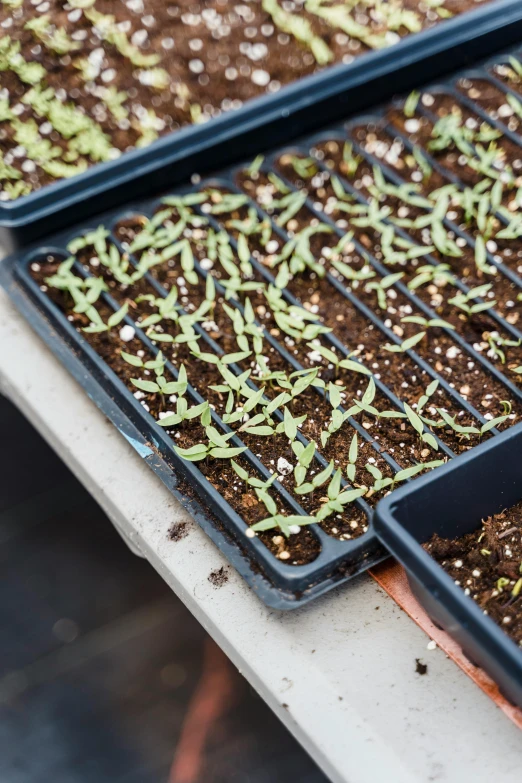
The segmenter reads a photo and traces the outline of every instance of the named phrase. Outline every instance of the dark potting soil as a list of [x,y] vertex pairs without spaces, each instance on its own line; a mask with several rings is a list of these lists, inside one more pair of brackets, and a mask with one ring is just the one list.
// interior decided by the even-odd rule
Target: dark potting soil
[[348,0],[332,7],[321,0],[294,1],[256,0],[240,5],[224,0],[165,2],[158,0],[68,0],[46,0],[39,4],[23,0],[0,3],[2,89],[0,95],[0,200],[13,200],[56,180],[69,177],[98,162],[113,159],[128,149],[145,146],[164,134],[190,124],[203,122],[238,107],[255,96],[278,91],[282,86],[338,62],[348,63],[366,51],[392,45],[408,34],[431,27],[444,19],[484,4],[489,0],[445,0],[433,6],[412,0]]
[[227,583],[229,579],[226,567],[222,567],[212,572],[208,575],[208,580],[214,587],[218,588],[222,587]]
[[454,540],[444,539],[435,534],[423,547],[434,558],[465,592],[489,616],[518,644],[522,647],[522,502],[515,506],[483,521],[476,531]]

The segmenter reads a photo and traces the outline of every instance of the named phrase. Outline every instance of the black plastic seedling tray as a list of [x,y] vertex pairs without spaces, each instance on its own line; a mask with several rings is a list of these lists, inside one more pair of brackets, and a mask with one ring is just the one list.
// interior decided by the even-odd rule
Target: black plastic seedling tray
[[397,491],[379,503],[375,517],[375,528],[382,542],[405,568],[413,592],[435,623],[448,632],[460,645],[471,661],[485,670],[497,684],[507,699],[522,708],[522,649],[490,618],[477,605],[430,556],[421,546],[435,534],[448,539],[458,538],[479,528],[483,520],[515,505],[522,499],[522,429],[519,425],[495,439],[476,448],[434,472]]
[[517,41],[522,37],[522,5],[519,0],[494,0],[485,6],[440,23],[432,29],[408,36],[391,48],[363,55],[350,64],[333,66],[289,85],[276,94],[255,99],[238,110],[220,117],[204,125],[189,127],[164,137],[145,149],[130,151],[117,160],[97,165],[69,180],[62,180],[14,201],[0,203],[0,247],[9,252],[98,212],[183,181],[196,171],[214,170],[242,157],[251,156],[291,138],[391,97],[396,92],[409,90],[425,82],[473,62]]
[[[369,517],[369,530],[353,540],[336,540],[314,524],[309,529],[319,540],[321,551],[316,560],[304,566],[291,566],[276,559],[257,538],[247,538],[243,521],[191,464],[177,457],[172,448],[172,442],[127,389],[40,289],[30,274],[30,264],[50,253],[59,258],[67,257],[66,245],[72,239],[104,223],[112,232],[110,241],[119,244],[113,230],[118,222],[133,215],[151,216],[158,209],[160,198],[126,204],[125,209],[115,209],[49,237],[43,245],[38,243],[0,264],[2,283],[19,309],[102,410],[173,493],[188,507],[205,530],[264,601],[274,607],[287,609],[300,605],[372,566],[385,557],[385,550],[375,534],[371,510],[361,498],[356,503]],[[460,336],[452,333],[452,340],[485,372],[509,390],[513,400],[522,401],[522,390],[513,383],[502,370]],[[399,339],[377,314],[328,273],[327,280],[346,300],[346,309],[353,307],[388,342],[401,343]],[[446,394],[483,425],[487,420],[450,383],[412,348],[405,353],[426,376],[437,381]],[[350,130],[358,123],[378,120],[384,115],[378,110],[295,143],[288,149],[307,153],[322,140],[337,138],[350,139]],[[239,193],[235,176],[242,167],[234,167],[202,183],[177,189],[176,195],[196,191],[208,185],[220,186]],[[397,290],[428,317],[434,317],[434,313],[414,292],[398,281]],[[394,471],[400,469],[391,454],[381,453],[377,444],[356,421],[349,421],[360,437],[371,443]],[[402,410],[402,402],[377,377],[375,382],[379,392],[387,397],[393,407]],[[273,229],[285,243],[289,235],[253,202],[248,203],[262,217],[271,222]],[[491,316],[516,339],[521,336],[517,329],[492,309]],[[289,150],[281,149],[268,155],[262,165],[263,173],[272,170],[277,157]],[[333,347],[346,356],[354,346],[344,345],[335,336],[327,335]],[[363,250],[378,276],[388,272],[379,260]],[[251,264],[270,282],[271,272],[252,257]],[[267,478],[266,470],[252,454],[246,454],[252,466]],[[439,454],[454,457],[450,447],[439,438]],[[148,350],[157,351],[146,336],[138,330],[139,338]],[[147,278],[159,295],[166,296],[166,291],[156,280]],[[276,338],[269,337],[272,347],[282,355],[286,351]],[[280,495],[300,514],[294,499],[279,488]],[[342,236],[346,233],[331,221],[332,231]],[[117,310],[117,304],[104,294],[106,304]],[[291,293],[285,290],[284,295],[289,304],[295,303]],[[197,275],[204,278],[207,273],[196,264]],[[451,82],[430,89],[451,89]],[[515,274],[512,281],[522,289],[522,282]],[[285,359],[299,369],[293,358],[286,353]],[[314,205],[309,198],[306,207],[314,214]],[[191,395],[194,401],[201,401],[193,389]],[[348,191],[352,185],[344,179],[343,186]],[[494,62],[503,62],[506,55],[500,55]],[[203,336],[213,351],[211,338]],[[498,430],[492,429],[489,434],[499,437]],[[385,170],[385,163],[371,160]],[[461,78],[467,73],[460,73],[451,78]],[[289,190],[296,188],[286,180]]]

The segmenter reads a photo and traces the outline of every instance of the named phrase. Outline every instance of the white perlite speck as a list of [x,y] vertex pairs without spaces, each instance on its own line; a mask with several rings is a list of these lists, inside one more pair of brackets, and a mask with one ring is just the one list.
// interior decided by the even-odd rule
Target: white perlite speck
[[204,63],[199,59],[194,59],[189,62],[189,69],[194,73],[198,73],[196,74],[202,73],[205,69]]
[[259,86],[266,86],[270,81],[270,75],[267,71],[260,69],[254,69],[251,76],[251,79],[253,83]]
[[277,470],[279,474],[285,476],[292,472],[293,468],[291,464],[283,457],[279,457],[277,464]]
[[119,335],[121,340],[125,342],[131,341],[135,336],[135,330],[132,326],[128,325],[124,325],[120,330]]

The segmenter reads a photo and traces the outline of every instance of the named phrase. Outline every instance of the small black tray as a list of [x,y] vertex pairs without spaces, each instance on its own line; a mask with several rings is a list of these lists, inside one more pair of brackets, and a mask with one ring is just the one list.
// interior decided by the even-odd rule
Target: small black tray
[[420,546],[436,533],[452,540],[478,528],[482,520],[516,504],[522,499],[522,427],[517,427],[457,458],[450,463],[398,490],[378,504],[374,520],[376,532],[383,543],[406,569],[412,591],[436,624],[448,632],[460,645],[471,661],[485,670],[497,684],[507,699],[522,708],[522,651],[492,619],[486,616],[476,604]]
[[239,158],[252,156],[270,147],[287,141],[291,138],[391,97],[393,93],[405,91],[489,55],[501,47],[509,46],[522,38],[522,3],[518,0],[493,0],[485,6],[440,23],[432,29],[408,36],[393,47],[363,55],[348,65],[336,65],[286,86],[278,93],[253,100],[240,109],[213,120],[205,125],[188,127],[164,137],[145,149],[128,152],[115,161],[99,164],[68,180],[63,180],[14,201],[0,203],[0,247],[9,252],[98,212],[110,209],[130,199],[138,198],[185,180],[195,171],[214,170]]

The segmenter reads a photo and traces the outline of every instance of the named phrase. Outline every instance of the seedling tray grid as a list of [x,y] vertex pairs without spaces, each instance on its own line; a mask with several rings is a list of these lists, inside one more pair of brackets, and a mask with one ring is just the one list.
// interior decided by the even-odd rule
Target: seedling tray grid
[[[267,604],[283,609],[298,606],[380,561],[386,555],[373,530],[373,509],[364,498],[355,499],[355,505],[368,518],[368,530],[358,538],[340,541],[315,524],[307,528],[318,541],[320,552],[314,561],[297,567],[277,560],[259,539],[245,536],[245,523],[203,475],[195,464],[182,459],[173,451],[171,439],[40,288],[31,274],[31,266],[50,256],[63,261],[70,255],[66,248],[69,241],[94,229],[101,223],[110,231],[108,242],[124,252],[118,227],[134,217],[152,218],[164,202],[154,198],[116,210],[57,235],[19,255],[11,257],[3,266],[3,281],[19,309],[151,467],[190,510],[247,581]],[[405,183],[395,168],[365,149],[355,130],[363,125],[377,128],[391,140],[400,138],[406,150],[415,151],[407,135],[389,121],[385,108],[329,128],[270,155],[255,167],[257,176],[274,176],[287,195],[301,196],[299,214],[328,226],[339,241],[347,231],[325,212],[308,191],[305,199],[299,177],[286,176],[280,161],[288,154],[314,161],[318,174],[331,175],[331,169],[316,151],[332,140],[348,145],[363,162],[379,170],[388,184],[399,187]],[[333,301],[343,299],[346,311],[398,349],[402,358],[430,382],[436,382],[446,400],[465,413],[491,437],[500,431],[434,364],[413,345],[405,348],[396,330],[358,295],[357,287],[349,287],[329,269],[323,278]],[[509,61],[509,54],[429,89],[431,95],[445,94],[489,123],[522,150],[522,137],[488,114],[455,86],[468,78],[479,79],[509,94],[518,95],[492,74],[492,66]],[[508,375],[507,368],[495,362],[460,333],[443,322],[436,327],[455,348],[517,404],[522,402],[522,391]],[[247,163],[200,182],[176,190],[172,195],[185,197],[209,188],[246,197],[239,181]],[[249,196],[243,205],[269,226],[272,233],[285,246],[293,238],[286,227]],[[396,474],[401,468],[391,452],[385,451],[362,424],[351,416],[346,422]],[[441,318],[437,312],[399,278],[390,287],[428,320]],[[355,252],[364,258],[377,282],[390,275],[390,269],[355,234],[351,240]],[[224,220],[196,203],[190,208],[216,231],[228,231],[230,246],[239,257],[237,237],[225,227]],[[269,345],[294,372],[304,367],[278,336],[265,330],[264,337]],[[486,313],[499,330],[518,345],[522,335],[518,325],[492,307]],[[391,409],[403,413],[407,410],[398,395],[379,374],[372,374],[377,392],[388,401]],[[485,248],[486,262],[508,280],[515,291],[522,290],[522,278]],[[291,514],[307,515],[300,502],[277,480],[271,487]],[[132,327],[147,354],[157,355],[161,347],[127,315],[121,323]],[[332,333],[322,335],[323,343],[342,357],[349,358],[356,347]],[[465,188],[459,178],[422,149],[423,160],[446,182]],[[337,170],[337,180],[356,205],[368,208],[368,197]],[[476,253],[477,239],[446,216],[442,219],[445,227]],[[455,457],[455,442],[435,430],[430,433],[441,457]],[[271,477],[271,470],[248,448],[241,456],[264,481]],[[275,283],[275,273],[251,254],[249,262],[257,275],[268,284]],[[223,350],[198,323],[194,327],[205,350],[222,356]],[[169,291],[148,271],[143,279],[153,295],[166,298]],[[484,300],[454,274],[452,285],[476,304],[484,304]],[[195,259],[193,269],[203,285],[211,273]],[[212,411],[212,424],[222,433],[232,432],[216,412]],[[105,291],[100,298],[115,313],[122,305]],[[288,287],[281,291],[287,306],[302,304]],[[196,406],[205,400],[190,383],[186,394]],[[437,268],[440,263],[431,253],[422,253],[422,263]],[[88,268],[76,260],[73,272],[82,278],[91,274]],[[419,101],[415,110],[435,122],[437,118]],[[178,369],[168,360],[164,371],[177,381]],[[232,296],[226,302],[244,315],[244,306]],[[318,449],[315,458],[320,470],[328,464]],[[213,278],[218,296],[226,294],[222,281]],[[236,433],[229,442],[235,448],[245,445]],[[228,367],[236,377],[243,371],[234,362]],[[399,227],[397,236],[408,239],[407,231]],[[324,389],[313,389],[313,393],[325,399]],[[496,217],[507,226],[506,215],[499,213]],[[308,440],[298,431],[298,438],[306,447]],[[135,269],[140,261],[130,256],[131,265]],[[248,382],[251,389],[257,390],[252,377]],[[282,421],[282,413],[275,411],[276,421]],[[430,432],[426,424],[421,432]]]

